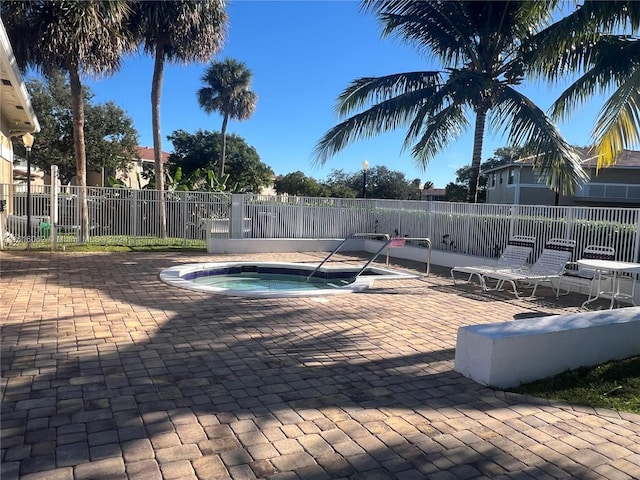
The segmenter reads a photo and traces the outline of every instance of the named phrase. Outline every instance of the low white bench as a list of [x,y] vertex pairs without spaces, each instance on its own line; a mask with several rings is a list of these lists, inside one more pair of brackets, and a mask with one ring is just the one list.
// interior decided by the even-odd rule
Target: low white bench
[[555,375],[569,369],[601,364],[611,360],[623,359],[640,354],[640,306],[610,310],[532,318],[499,323],[466,326],[458,329],[454,370],[481,384],[503,389]]

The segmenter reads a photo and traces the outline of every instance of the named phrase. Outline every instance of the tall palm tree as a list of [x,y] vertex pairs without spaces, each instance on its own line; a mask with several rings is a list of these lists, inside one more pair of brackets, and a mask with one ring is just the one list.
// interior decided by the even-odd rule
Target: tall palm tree
[[579,165],[579,158],[548,117],[529,99],[517,90],[524,78],[527,66],[522,60],[529,38],[548,21],[553,2],[435,0],[422,2],[411,0],[363,0],[362,7],[365,12],[374,12],[382,23],[384,36],[394,35],[438,59],[443,69],[435,71],[421,71],[356,79],[339,95],[336,110],[343,117],[364,108],[328,131],[316,146],[315,161],[322,164],[330,157],[355,140],[369,137],[404,126],[408,128],[403,148],[410,148],[414,159],[424,168],[433,157],[470,127],[470,120],[475,117],[473,149],[468,194],[468,202],[476,202],[484,133],[487,126],[495,130],[506,130],[511,144],[526,145],[536,156],[536,164],[548,185],[570,191],[587,176]]
[[208,113],[219,112],[223,115],[221,156],[218,168],[219,177],[224,176],[224,170],[226,151],[226,132],[229,119],[242,120],[250,118],[256,109],[257,99],[256,93],[250,90],[252,79],[252,73],[243,62],[228,58],[220,62],[213,62],[208,68],[202,78],[204,85],[197,93],[200,106]]
[[567,119],[595,95],[610,94],[598,115],[592,134],[593,144],[598,155],[598,168],[615,163],[619,151],[640,144],[640,43],[636,35],[640,26],[640,2],[630,1],[603,2],[587,0],[573,12],[536,35],[530,62],[534,70],[552,81],[565,80],[567,71],[579,73],[578,77],[560,96],[552,108],[552,118]]
[[114,72],[119,68],[122,54],[133,46],[132,38],[121,28],[131,12],[126,1],[107,1],[89,0],[78,2],[59,0],[42,0],[26,2],[2,2],[1,13],[19,63],[24,67],[31,67],[46,75],[56,70],[65,71],[69,76],[71,94],[77,183],[80,188],[80,233],[82,242],[89,242],[89,223],[86,193],[86,157],[84,133],[84,108],[81,75],[85,74],[98,76]]
[[226,34],[228,21],[224,0],[208,0],[148,1],[142,0],[135,3],[135,16],[133,27],[143,44],[144,51],[155,57],[151,91],[151,100],[156,188],[161,192],[158,217],[161,237],[166,237],[166,210],[164,194],[164,167],[162,161],[162,140],[160,120],[160,104],[165,61],[185,64],[197,61],[207,61],[222,48]]

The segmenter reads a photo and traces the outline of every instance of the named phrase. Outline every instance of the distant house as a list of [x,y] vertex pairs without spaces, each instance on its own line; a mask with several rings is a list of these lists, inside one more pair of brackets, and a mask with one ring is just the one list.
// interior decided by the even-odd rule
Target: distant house
[[[640,207],[640,151],[625,150],[618,157],[617,164],[597,170],[597,157],[585,149],[578,149],[582,160],[582,165],[589,177],[588,182],[578,188],[574,195],[559,195],[557,205],[576,206]],[[486,202],[498,204],[555,205],[556,193],[545,184],[533,169],[532,158],[526,158],[481,172],[488,177]]]
[[[130,188],[141,188],[145,186],[149,183],[142,175],[143,172],[148,171],[153,172],[155,167],[154,152],[153,147],[144,147],[138,146],[137,149],[139,160],[137,159],[129,172],[125,182]],[[166,152],[161,152],[162,163],[166,166],[167,165],[170,154]]]
[[446,189],[430,188],[428,189],[423,189],[420,193],[420,200],[435,201],[445,201]]
[[[137,189],[145,186],[150,182],[142,176],[142,172],[149,171],[153,172],[155,163],[154,158],[154,149],[151,147],[146,147],[136,146],[138,158],[132,159],[131,165],[128,172],[118,172],[116,175],[103,169],[101,172],[93,171],[87,172],[87,186],[109,186],[108,177],[115,177],[123,182],[129,188]],[[162,151],[161,155],[163,163],[167,164],[170,154]]]

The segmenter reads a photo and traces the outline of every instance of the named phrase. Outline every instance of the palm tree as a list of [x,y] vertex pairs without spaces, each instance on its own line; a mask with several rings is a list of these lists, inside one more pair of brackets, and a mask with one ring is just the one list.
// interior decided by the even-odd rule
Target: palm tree
[[213,62],[206,71],[202,78],[202,82],[206,85],[197,92],[199,105],[208,113],[217,112],[221,113],[223,117],[222,128],[222,139],[221,156],[218,168],[218,175],[221,179],[224,174],[226,148],[226,132],[229,119],[242,120],[250,118],[256,109],[257,95],[250,90],[252,79],[252,73],[243,62],[228,58],[220,62]]
[[207,61],[221,49],[226,35],[228,20],[223,0],[141,1],[135,3],[135,18],[133,24],[133,29],[142,41],[145,52],[154,56],[155,61],[152,82],[151,97],[154,153],[156,188],[160,191],[159,216],[160,235],[166,238],[166,210],[164,194],[164,167],[162,161],[162,140],[160,120],[160,105],[164,66],[165,61],[185,64],[196,61]]
[[579,72],[579,77],[561,95],[552,107],[552,117],[556,119],[566,119],[596,94],[601,95],[612,92],[599,113],[592,134],[593,144],[598,155],[598,168],[615,163],[618,153],[625,148],[640,144],[640,43],[635,36],[622,34],[625,30],[637,33],[640,23],[640,3],[636,1],[620,1],[614,2],[586,1],[574,12],[539,33],[534,40],[536,47],[531,57],[532,68],[552,81],[565,80],[566,70]]
[[586,177],[575,151],[562,137],[550,119],[529,99],[517,90],[524,78],[527,66],[522,60],[531,33],[545,25],[553,2],[481,1],[465,1],[363,0],[363,11],[373,11],[382,23],[384,36],[395,35],[433,56],[442,63],[442,70],[422,71],[356,79],[339,95],[336,110],[343,117],[356,113],[328,131],[316,146],[315,161],[320,164],[355,140],[368,137],[403,126],[408,128],[403,148],[410,148],[414,159],[424,168],[433,157],[470,127],[470,119],[475,117],[473,149],[468,194],[468,202],[477,202],[477,190],[484,135],[487,125],[496,130],[505,129],[512,145],[526,145],[536,156],[536,164],[548,185],[571,191]]
[[31,67],[46,75],[60,69],[69,75],[72,105],[73,128],[77,181],[79,188],[81,242],[89,242],[89,223],[86,193],[86,156],[84,134],[84,107],[81,74],[98,76],[114,72],[119,68],[122,54],[133,46],[132,38],[121,28],[131,12],[126,1],[107,1],[89,0],[78,2],[59,0],[43,0],[27,2],[3,2],[1,13],[19,63],[24,67]]

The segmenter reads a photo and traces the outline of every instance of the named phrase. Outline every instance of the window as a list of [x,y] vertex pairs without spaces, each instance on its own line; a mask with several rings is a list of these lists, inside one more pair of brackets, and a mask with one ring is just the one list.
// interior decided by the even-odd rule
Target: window
[[506,182],[510,185],[513,185],[515,182],[515,169],[513,168],[509,168],[508,173],[508,182]]

